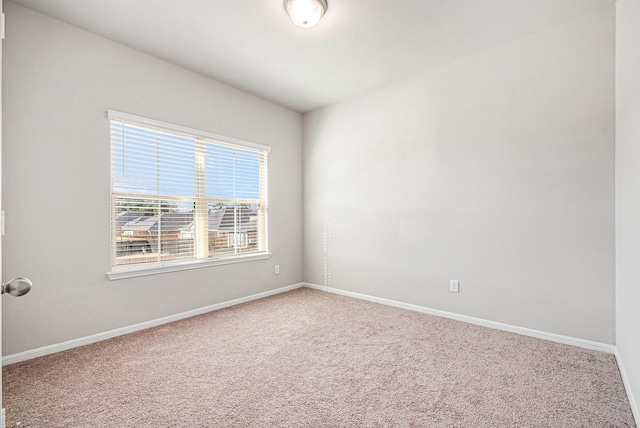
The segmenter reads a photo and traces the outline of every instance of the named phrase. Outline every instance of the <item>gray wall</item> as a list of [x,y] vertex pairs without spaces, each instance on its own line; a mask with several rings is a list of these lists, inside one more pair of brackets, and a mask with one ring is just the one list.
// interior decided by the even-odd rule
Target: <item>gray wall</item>
[[635,400],[632,404],[635,408],[637,418],[639,414],[640,385],[640,29],[637,25],[640,21],[640,3],[636,0],[617,0],[616,105],[616,277],[617,281],[616,296],[616,343],[623,368],[625,372]]
[[[4,43],[4,135],[3,206],[6,212],[6,235],[4,239],[4,277],[28,276],[36,286],[28,296],[20,299],[4,299],[4,355],[8,355],[122,327],[301,282],[302,278],[302,212],[301,157],[302,117],[294,112],[34,12],[6,1],[7,38]],[[109,224],[110,178],[109,123],[105,115],[108,108],[271,146],[269,162],[270,245],[273,257],[267,260],[109,282],[105,276],[110,264]],[[274,264],[280,264],[282,274],[274,276]]]
[[[27,299],[4,299],[4,351],[7,355],[101,332],[300,282],[306,281],[476,317],[604,343],[614,343],[614,31],[614,10],[609,8],[304,116],[304,157],[301,146],[303,123],[299,114],[10,3],[5,3],[7,26],[4,57],[4,203],[8,229],[4,241],[4,277],[29,276],[37,286]],[[108,282],[104,274],[109,268],[109,125],[104,112],[109,108],[272,146],[269,168],[270,237],[273,256],[270,260]],[[461,294],[448,292],[448,279],[461,280]],[[273,264],[281,264],[281,275],[273,275]],[[304,170],[304,207],[302,200],[302,166]]]
[[[614,182],[614,66],[615,10],[611,7],[349,100],[305,115],[303,159],[305,280],[312,283],[597,342],[613,344],[615,339]],[[460,279],[460,295],[448,292],[449,279]]]

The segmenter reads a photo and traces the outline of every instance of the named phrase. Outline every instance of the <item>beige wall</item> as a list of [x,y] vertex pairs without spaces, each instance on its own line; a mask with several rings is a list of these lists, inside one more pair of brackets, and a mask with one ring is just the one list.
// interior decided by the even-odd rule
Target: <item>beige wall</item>
[[640,423],[640,413],[638,400],[640,399],[640,26],[640,3],[636,0],[617,0],[617,7],[616,77],[616,275],[617,282],[616,295],[616,341],[622,370],[626,375],[630,400],[636,419],[636,423]]
[[[4,3],[8,35],[4,43],[4,208],[6,212],[6,235],[4,239],[4,277],[27,276],[34,282],[34,290],[24,299],[4,299],[4,354],[9,355],[130,325],[285,286],[302,281],[301,116],[289,110],[8,2]],[[109,282],[105,276],[110,264],[109,224],[110,182],[109,122],[106,116],[107,108],[270,146],[269,167],[270,246],[272,259]],[[274,264],[280,264],[281,275],[274,275]]]
[[[611,7],[349,100],[305,115],[303,152],[305,281],[483,319],[608,344],[614,344],[615,263],[614,258],[614,57],[615,17]],[[449,293],[449,279],[460,280],[460,294]]]

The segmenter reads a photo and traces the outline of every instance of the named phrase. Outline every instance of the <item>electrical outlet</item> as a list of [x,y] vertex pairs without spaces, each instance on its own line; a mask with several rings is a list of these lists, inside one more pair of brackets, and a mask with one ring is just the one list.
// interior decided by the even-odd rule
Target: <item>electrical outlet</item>
[[457,280],[450,280],[450,291],[455,293],[459,293],[459,281]]
[[279,265],[275,265],[275,266],[274,270],[275,274],[279,274],[280,272],[280,267]]

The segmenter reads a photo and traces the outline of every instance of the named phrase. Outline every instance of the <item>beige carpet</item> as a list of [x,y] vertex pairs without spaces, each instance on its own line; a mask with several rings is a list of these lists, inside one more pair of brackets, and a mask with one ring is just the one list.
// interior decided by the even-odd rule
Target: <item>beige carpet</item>
[[448,427],[635,427],[614,356],[526,337],[308,289],[300,289],[291,292],[60,353],[5,367],[3,381],[8,428],[19,422],[24,427]]

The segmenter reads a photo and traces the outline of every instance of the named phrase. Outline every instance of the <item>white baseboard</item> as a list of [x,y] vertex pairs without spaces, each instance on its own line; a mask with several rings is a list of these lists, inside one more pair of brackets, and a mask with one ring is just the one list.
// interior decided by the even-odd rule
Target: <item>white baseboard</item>
[[616,358],[620,372],[630,405],[634,419],[635,419],[636,425],[640,424],[640,410],[633,394],[629,380],[626,373],[622,359],[617,348],[616,347],[615,354]]
[[97,342],[122,335],[187,318],[289,291],[302,287],[306,287],[395,307],[447,318],[481,326],[515,333],[588,349],[600,351],[612,354],[616,353],[616,346],[545,332],[467,316],[397,301],[309,283],[300,283],[224,302],[189,311],[97,334],[6,356],[2,358],[2,366],[7,365]]
[[476,325],[523,335],[593,350],[614,354],[616,350],[615,346],[546,332],[511,325],[453,313],[416,305],[373,296],[338,289],[314,284],[306,283],[305,286],[314,289],[325,291],[332,293],[360,299],[395,307],[451,319]]
[[181,313],[89,336],[2,357],[2,366],[7,365],[63,351],[164,324],[218,310],[300,288],[305,287],[378,303],[385,305],[438,316],[481,326],[579,347],[614,354],[616,358],[634,417],[636,421],[640,421],[640,411],[632,393],[622,360],[615,346],[516,326],[467,316],[373,296],[343,290],[309,283],[300,283],[220,303]]
[[228,301],[165,317],[105,332],[31,350],[6,356],[2,358],[2,364],[3,366],[51,354],[97,342],[119,336],[153,327],[225,308],[274,295],[300,288],[307,284],[302,283],[292,285]]

